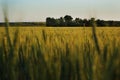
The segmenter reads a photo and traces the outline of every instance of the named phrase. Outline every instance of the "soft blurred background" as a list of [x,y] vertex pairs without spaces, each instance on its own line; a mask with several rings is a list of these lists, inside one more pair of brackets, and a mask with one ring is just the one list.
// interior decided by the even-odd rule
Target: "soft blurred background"
[[[45,21],[46,17],[58,17],[63,16],[67,14],[73,16],[75,19],[75,17],[86,18],[90,18],[94,16],[96,18],[107,20],[120,20],[119,13],[120,15],[120,9],[119,11],[120,5],[119,6],[120,1],[118,0],[6,0],[7,4],[8,2],[9,12],[8,10],[9,20],[11,22],[34,22]],[[3,18],[2,5],[5,0],[0,0],[0,22],[5,20]]]

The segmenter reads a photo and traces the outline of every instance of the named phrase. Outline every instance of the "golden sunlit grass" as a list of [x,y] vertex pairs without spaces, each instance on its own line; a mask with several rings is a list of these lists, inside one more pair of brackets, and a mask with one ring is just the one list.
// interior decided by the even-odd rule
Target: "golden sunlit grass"
[[114,28],[106,27],[102,27],[96,28],[96,33],[100,50],[100,54],[96,54],[98,53],[97,49],[95,45],[94,36],[92,33],[92,28],[88,27],[82,28],[84,27],[78,28],[64,28],[56,27],[58,28],[36,27],[20,27],[18,28],[14,27],[10,27],[9,30],[10,34],[10,38],[12,45],[12,47],[10,47],[6,32],[5,31],[4,27],[1,27],[0,30],[0,80],[119,80],[120,78],[120,58],[120,28],[112,27]]

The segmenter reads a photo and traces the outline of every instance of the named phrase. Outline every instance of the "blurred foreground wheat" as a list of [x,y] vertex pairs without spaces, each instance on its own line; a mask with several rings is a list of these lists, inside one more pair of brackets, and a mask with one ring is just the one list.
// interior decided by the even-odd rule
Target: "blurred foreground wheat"
[[[0,30],[1,35],[0,40],[0,80],[119,80],[120,78],[120,58],[120,38],[118,34],[119,34],[120,30],[119,28],[96,28],[96,33],[95,33],[97,37],[100,53],[101,54],[96,54],[98,53],[98,49],[96,48],[96,44],[94,40],[95,35],[94,37],[92,30],[92,28],[58,28],[28,28],[30,27],[25,28],[23,27],[18,29],[15,27],[8,28],[10,33],[6,33],[3,26]],[[86,35],[83,34],[86,33]]]

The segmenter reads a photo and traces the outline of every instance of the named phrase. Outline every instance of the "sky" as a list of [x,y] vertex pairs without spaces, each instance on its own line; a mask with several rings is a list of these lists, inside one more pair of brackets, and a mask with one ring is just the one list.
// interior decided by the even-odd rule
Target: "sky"
[[[70,15],[74,18],[78,17],[84,19],[82,18],[86,18],[88,19],[92,17],[94,17],[98,19],[111,20],[120,20],[120,4],[119,6],[120,0],[7,0],[6,1],[8,5],[8,17],[10,22],[36,22],[45,21],[46,17],[52,17],[56,18],[63,17],[66,15]],[[0,0],[0,22],[2,22],[4,21],[3,10],[3,3],[5,0]]]

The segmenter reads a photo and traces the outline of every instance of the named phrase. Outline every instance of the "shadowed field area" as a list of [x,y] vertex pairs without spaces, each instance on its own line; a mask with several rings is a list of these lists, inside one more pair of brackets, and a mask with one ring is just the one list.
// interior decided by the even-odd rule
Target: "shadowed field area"
[[[0,27],[0,80],[119,80],[120,78],[120,34],[120,28],[114,27],[113,28],[107,27],[102,27],[96,28],[96,33],[98,41],[98,45],[100,49],[100,54],[98,51],[95,45],[94,36],[92,33],[92,28],[85,27],[77,28],[79,27],[74,28],[68,27],[63,28],[57,27],[58,28],[48,27],[50,28],[44,27],[12,27],[8,28],[9,34],[6,33],[4,27]],[[8,34],[10,37],[10,39],[8,39]]]

